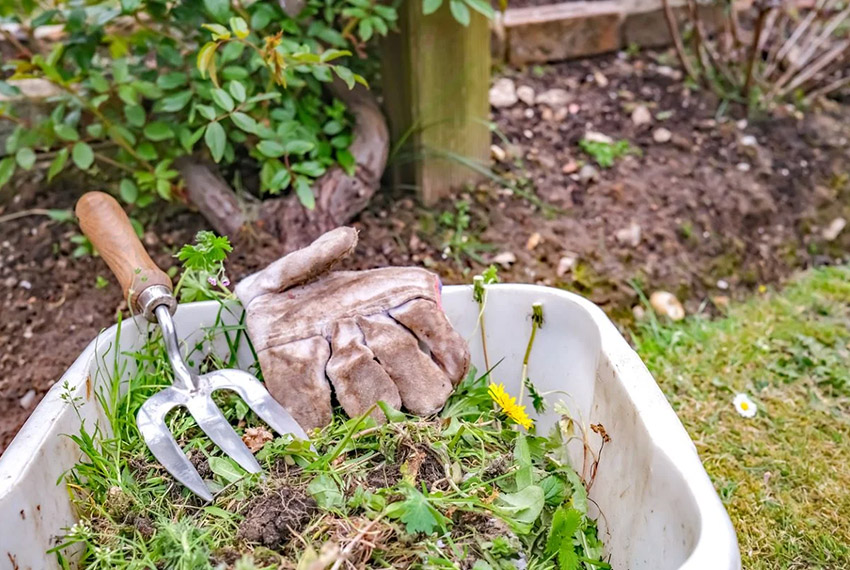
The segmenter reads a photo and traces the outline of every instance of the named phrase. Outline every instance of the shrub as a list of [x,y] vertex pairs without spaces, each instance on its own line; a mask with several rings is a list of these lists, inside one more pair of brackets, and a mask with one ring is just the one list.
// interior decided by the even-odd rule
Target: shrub
[[[306,206],[313,207],[312,182],[335,163],[350,171],[354,166],[349,119],[343,103],[325,95],[322,86],[337,77],[350,87],[360,81],[364,62],[350,57],[353,53],[364,55],[373,39],[387,33],[397,18],[395,7],[367,0],[307,0],[298,15],[288,15],[278,2],[243,3],[236,0],[133,0],[57,3],[58,8],[44,9],[26,0],[5,8],[18,17],[32,42],[17,45],[20,56],[2,66],[7,79],[43,78],[60,90],[51,100],[54,109],[47,118],[34,125],[15,115],[11,105],[0,109],[0,117],[18,124],[6,143],[7,157],[0,161],[0,187],[10,179],[16,169],[31,170],[39,157],[51,159],[47,177],[51,179],[71,164],[88,173],[106,166],[110,172],[121,172],[116,189],[125,202],[143,207],[158,196],[169,201],[182,187],[175,160],[199,152],[220,165],[238,188],[246,163],[257,167],[259,194],[275,194],[292,189]],[[64,40],[44,48],[35,38],[39,27],[60,24]],[[0,91],[15,95],[16,87],[0,80]]]

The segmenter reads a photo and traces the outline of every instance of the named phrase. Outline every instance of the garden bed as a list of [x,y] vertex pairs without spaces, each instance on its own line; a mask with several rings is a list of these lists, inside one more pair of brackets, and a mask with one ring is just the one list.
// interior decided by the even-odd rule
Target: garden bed
[[[550,88],[567,89],[570,97],[564,108],[519,104],[494,111],[494,119],[509,143],[494,135],[493,142],[509,156],[495,167],[505,178],[443,203],[439,209],[456,214],[458,199],[470,202],[471,222],[459,232],[453,218],[419,206],[411,194],[380,194],[355,222],[362,235],[357,254],[346,264],[350,269],[415,263],[436,269],[447,282],[469,282],[468,268],[477,272],[496,258],[504,281],[542,283],[572,289],[590,297],[621,320],[629,320],[638,298],[632,284],[647,290],[673,290],[691,313],[706,299],[722,309],[728,299],[779,280],[800,267],[831,263],[843,257],[850,243],[850,232],[829,233],[835,220],[850,217],[846,204],[847,109],[841,106],[802,118],[786,113],[740,125],[734,112],[715,120],[716,100],[703,94],[683,89],[668,54],[630,59],[614,56],[505,73],[519,85],[529,85],[538,95]],[[0,311],[4,316],[0,336],[5,351],[0,359],[0,449],[4,448],[44,393],[101,328],[113,322],[115,309],[123,306],[120,292],[99,258],[73,258],[75,226],[41,217],[24,217],[0,224]],[[171,254],[206,224],[200,216],[175,206],[151,208],[145,241],[155,260],[165,267],[173,264]],[[30,174],[15,181],[16,197],[4,206],[0,216],[35,208],[70,208],[88,186],[69,179],[54,182],[49,191]],[[643,154],[626,156],[607,169],[597,167],[599,182],[582,182],[579,163],[589,159],[576,146],[588,129],[631,141]],[[233,281],[280,255],[274,243],[252,250],[240,246],[228,266]],[[651,124],[636,126],[630,116],[641,102],[651,111]],[[755,137],[763,158],[773,157],[769,167],[741,143]],[[660,127],[670,130],[671,141],[655,144],[652,133]],[[544,210],[518,194],[528,194],[550,206]],[[641,228],[635,244],[632,223]]]

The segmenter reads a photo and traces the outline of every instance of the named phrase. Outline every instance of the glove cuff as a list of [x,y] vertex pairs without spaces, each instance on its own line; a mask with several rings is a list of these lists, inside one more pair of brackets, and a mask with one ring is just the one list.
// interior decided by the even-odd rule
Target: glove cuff
[[287,289],[310,281],[327,272],[335,265],[354,251],[358,238],[357,230],[349,227],[341,227],[325,233],[308,246],[285,255],[262,270],[247,277],[237,284],[234,291],[245,308],[257,297],[269,293],[283,292]]

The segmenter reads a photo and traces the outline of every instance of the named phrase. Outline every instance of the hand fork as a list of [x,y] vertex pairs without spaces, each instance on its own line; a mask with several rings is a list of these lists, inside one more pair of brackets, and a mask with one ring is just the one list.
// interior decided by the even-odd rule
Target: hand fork
[[261,419],[279,434],[291,434],[296,438],[308,440],[306,433],[285,409],[273,399],[263,385],[250,373],[233,369],[220,370],[198,375],[190,370],[181,355],[172,315],[178,307],[172,293],[171,280],[150,258],[135,233],[125,213],[112,197],[100,192],[88,192],[77,202],[76,211],[83,232],[96,248],[120,283],[131,307],[136,309],[150,321],[159,323],[174,376],[173,384],[148,398],[137,413],[137,426],[148,447],[159,462],[180,482],[208,502],[214,498],[197,471],[178,445],[165,423],[165,415],[174,408],[181,406],[187,408],[199,427],[229,456],[250,473],[261,472],[260,465],[213,401],[210,395],[217,390],[231,390],[237,393]]

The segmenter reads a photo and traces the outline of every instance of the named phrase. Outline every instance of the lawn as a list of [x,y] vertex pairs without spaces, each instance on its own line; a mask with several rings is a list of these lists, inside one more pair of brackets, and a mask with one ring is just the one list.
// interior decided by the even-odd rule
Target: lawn
[[[812,270],[795,278],[781,292],[766,291],[747,303],[732,306],[723,318],[712,320],[694,317],[677,324],[665,324],[650,318],[635,331],[633,342],[689,432],[737,530],[744,569],[850,568],[850,349],[850,267]],[[752,420],[739,416],[732,402],[737,393],[748,393],[758,405],[758,413]]]

